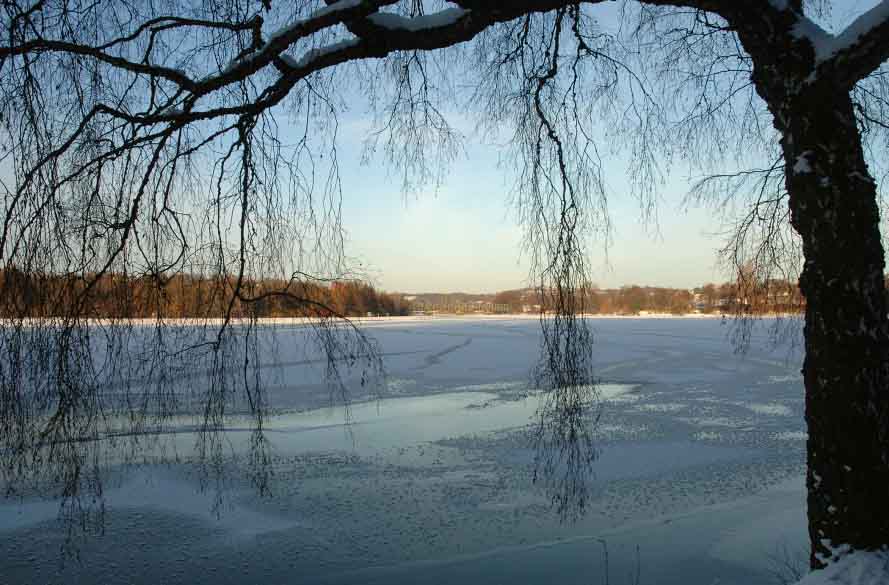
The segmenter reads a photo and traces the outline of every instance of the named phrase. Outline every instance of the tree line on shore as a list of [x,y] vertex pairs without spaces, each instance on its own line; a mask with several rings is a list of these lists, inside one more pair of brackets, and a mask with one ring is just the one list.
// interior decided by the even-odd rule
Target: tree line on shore
[[[718,284],[711,283],[692,289],[629,285],[611,289],[603,289],[591,284],[581,292],[583,312],[589,314],[615,314],[634,315],[646,313],[684,314],[693,313],[743,313],[760,314],[801,312],[805,304],[796,284],[781,279],[755,283],[743,281]],[[498,292],[490,299],[496,306],[507,307],[506,312],[512,313],[550,311],[548,300],[550,296],[535,289],[518,289]]]
[[[490,294],[442,293],[405,294],[380,291],[371,284],[358,280],[340,280],[328,282],[287,281],[268,279],[242,283],[242,293],[232,301],[229,293],[235,286],[234,279],[214,279],[192,274],[178,274],[165,279],[162,275],[133,277],[112,273],[99,278],[32,274],[27,276],[13,268],[0,271],[0,317],[63,317],[78,303],[86,310],[80,313],[92,318],[210,318],[223,316],[228,312],[235,317],[254,317],[401,316],[416,313],[536,313],[550,310],[547,293],[533,288],[508,290]],[[583,312],[589,314],[706,313],[747,313],[760,314],[801,312],[805,304],[796,284],[781,279],[748,285],[743,282],[709,284],[691,289],[630,285],[607,290],[591,284],[583,290]]]
[[[76,313],[81,318],[216,318],[230,315],[235,318],[312,317],[386,315],[408,315],[412,308],[402,295],[379,291],[371,284],[356,280],[321,282],[288,281],[271,279],[242,281],[239,285],[234,277],[225,279],[210,278],[194,274],[158,275],[134,277],[112,272],[95,279],[95,275],[77,276],[26,273],[13,269],[0,270],[0,318],[36,318],[65,317]],[[233,298],[231,293],[237,286],[240,293]]]

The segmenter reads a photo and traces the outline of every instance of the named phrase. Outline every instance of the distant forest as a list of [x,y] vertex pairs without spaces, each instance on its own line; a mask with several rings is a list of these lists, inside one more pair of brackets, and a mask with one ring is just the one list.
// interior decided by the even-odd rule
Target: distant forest
[[[691,313],[729,313],[744,312],[760,314],[798,312],[804,308],[804,302],[796,285],[785,281],[774,280],[749,286],[742,283],[707,284],[693,289],[684,289],[631,285],[613,289],[602,289],[591,284],[584,294],[583,309],[586,314],[613,314],[634,315],[648,313],[686,314]],[[445,313],[534,313],[548,309],[548,296],[533,288],[500,291],[495,294],[470,294],[460,293],[446,294],[432,293],[407,296],[414,312]]]
[[[25,275],[14,270],[0,271],[0,317],[54,317],[67,315],[76,301],[86,309],[78,314],[93,318],[207,318],[223,316],[229,309],[233,317],[255,317],[396,316],[415,314],[500,314],[537,313],[548,310],[547,295],[534,288],[509,290],[491,294],[445,293],[406,294],[381,292],[369,283],[354,280],[324,283],[272,280],[242,282],[242,295],[229,307],[227,300],[236,283],[232,280],[213,280],[195,275],[129,278],[119,274],[108,274],[97,280],[53,275]],[[631,285],[609,290],[591,286],[584,292],[583,309],[586,314],[613,314],[634,315],[650,313],[728,313],[745,312],[758,314],[800,312],[804,306],[798,287],[786,281],[770,281],[747,287],[736,283],[710,284],[692,289],[682,289]]]
[[410,314],[411,308],[402,295],[377,291],[372,285],[358,281],[337,281],[324,284],[277,280],[242,281],[240,298],[230,301],[236,282],[234,278],[223,280],[180,274],[166,278],[162,276],[132,278],[119,274],[107,274],[98,279],[52,275],[26,275],[14,270],[2,270],[0,274],[0,317],[21,317],[34,318],[67,316],[76,303],[83,308],[76,313],[86,318],[209,318],[222,317],[228,312],[234,317],[307,317],[389,315],[393,316]]

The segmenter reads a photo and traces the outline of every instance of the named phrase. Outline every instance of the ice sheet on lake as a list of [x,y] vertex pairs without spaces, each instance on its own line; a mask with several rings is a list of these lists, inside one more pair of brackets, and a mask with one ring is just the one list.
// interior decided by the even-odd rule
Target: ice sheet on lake
[[[121,570],[101,567],[73,583],[106,584],[121,574],[141,585],[172,581],[203,585],[238,585],[249,582],[290,582],[298,574],[301,584],[424,582],[449,583],[502,582],[506,570],[518,583],[549,582],[557,566],[560,585],[596,583],[601,575],[590,569],[600,536],[608,534],[614,576],[634,568],[636,544],[641,544],[645,573],[659,576],[657,583],[754,583],[768,580],[755,563],[758,552],[738,556],[746,525],[768,513],[758,500],[740,500],[800,471],[804,461],[802,389],[793,364],[752,344],[749,355],[736,356],[723,327],[717,319],[591,319],[597,338],[596,359],[602,410],[595,440],[602,454],[593,467],[594,484],[587,517],[564,526],[547,505],[547,494],[530,480],[534,453],[524,426],[533,422],[540,398],[529,390],[528,372],[539,356],[539,324],[534,320],[418,320],[369,324],[384,354],[391,386],[379,396],[362,393],[356,377],[348,421],[342,406],[319,408],[329,403],[320,355],[300,353],[305,328],[284,328],[264,342],[264,380],[275,380],[268,396],[275,413],[265,421],[274,467],[271,500],[260,499],[246,483],[236,485],[218,519],[212,512],[213,503],[185,473],[163,473],[140,488],[138,475],[106,493],[117,510],[130,509],[136,500],[148,502],[139,525],[163,543],[176,542],[173,556],[154,563],[118,514],[117,540],[101,542],[92,552],[112,556]],[[49,501],[44,509],[20,507],[28,521],[14,525],[0,518],[11,538],[0,539],[0,576],[15,568],[19,582],[49,582],[24,570],[31,555],[47,567],[58,550],[24,524],[53,516],[58,504]],[[225,438],[227,448],[243,448],[251,435],[235,420]],[[781,503],[787,509],[804,510],[804,497],[787,496]],[[188,452],[195,438],[183,427],[180,451]],[[730,534],[739,535],[717,551],[708,548]],[[206,541],[218,533],[231,535],[224,543]],[[235,472],[243,471],[244,459],[230,464]],[[673,571],[679,564],[694,573]],[[731,563],[719,559],[734,551]],[[189,383],[200,386],[197,374]]]
[[[293,519],[284,519],[259,513],[230,502],[218,504],[214,499],[214,493],[184,480],[169,478],[157,470],[139,472],[131,477],[122,485],[107,491],[104,502],[109,511],[132,509],[159,511],[197,518],[210,523],[234,537],[251,537],[302,526],[303,524]],[[0,501],[0,533],[13,531],[43,523],[55,521],[59,513],[58,502],[39,501],[18,504],[14,501]],[[217,505],[221,505],[217,513],[213,513]]]
[[764,404],[752,403],[750,404],[744,404],[744,406],[758,414],[777,416],[792,416],[792,410],[787,406],[782,404],[772,403]]
[[775,433],[774,437],[778,440],[789,441],[805,441],[809,438],[807,432],[803,431],[785,431],[783,432]]

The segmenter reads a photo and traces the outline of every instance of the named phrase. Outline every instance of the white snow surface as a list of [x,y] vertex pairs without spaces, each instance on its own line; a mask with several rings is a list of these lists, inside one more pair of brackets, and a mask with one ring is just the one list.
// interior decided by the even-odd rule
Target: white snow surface
[[[311,21],[336,12],[354,8],[360,4],[362,0],[339,0],[339,1],[315,11],[306,18],[299,18],[294,20],[270,34],[265,44],[256,51],[238,59],[233,60],[220,72],[223,76],[245,63],[249,63],[265,52],[271,44],[280,37],[288,34]],[[354,39],[350,41],[344,41],[320,48],[314,49],[298,61],[287,55],[281,54],[282,59],[290,66],[296,68],[304,67],[313,59],[321,55],[343,48],[343,43],[354,43],[358,41]]]
[[889,0],[882,0],[879,4],[862,14],[839,34],[833,38],[832,47],[833,53],[848,49],[860,40],[860,38],[868,33],[874,28],[884,23],[889,17]]
[[797,157],[797,159],[793,167],[793,174],[808,174],[812,173],[812,169],[807,157],[813,152],[811,151],[805,151]]
[[362,0],[341,0],[317,10],[312,13],[309,18],[310,20],[324,16],[331,13],[356,7],[360,5]]
[[302,26],[307,22],[336,12],[351,9],[361,4],[361,0],[339,0],[339,1],[318,10],[310,14],[308,18],[299,18],[282,27],[270,35],[268,40],[267,45],[279,37],[287,34],[296,28]]
[[837,38],[825,30],[813,21],[803,16],[800,16],[792,32],[795,37],[799,39],[806,39],[812,44],[815,54],[815,62],[816,66],[832,57],[839,49],[835,47]]
[[[866,34],[889,19],[889,0],[881,0],[878,4],[863,13],[837,35],[832,35],[812,20],[800,14],[793,31],[795,37],[801,39],[807,39],[814,48],[816,60],[816,66],[834,57],[837,53],[850,49]],[[784,11],[790,9],[786,0],[768,0],[776,9]]]
[[281,56],[289,66],[295,68],[303,68],[308,66],[314,61],[329,54],[355,46],[359,43],[359,39],[352,38],[314,49],[310,50],[298,60],[296,60],[286,54]]
[[889,551],[857,551],[844,557],[822,570],[814,571],[799,581],[796,585],[884,585],[889,582]]
[[448,26],[453,24],[469,12],[464,9],[455,7],[446,9],[432,14],[413,17],[407,17],[387,12],[379,12],[369,16],[368,20],[378,26],[391,30],[401,30],[415,32]]

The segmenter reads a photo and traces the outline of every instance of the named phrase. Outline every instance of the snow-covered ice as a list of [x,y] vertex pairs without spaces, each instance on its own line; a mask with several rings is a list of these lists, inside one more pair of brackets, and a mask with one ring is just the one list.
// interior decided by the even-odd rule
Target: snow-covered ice
[[747,408],[758,414],[777,416],[791,416],[793,413],[789,406],[782,404],[772,403],[764,404],[752,403],[750,404],[744,404]]
[[[538,356],[539,323],[526,319],[374,320],[364,325],[379,341],[390,377],[380,396],[354,384],[348,422],[321,379],[324,362],[297,348],[305,327],[281,324],[262,365],[273,413],[265,423],[271,446],[271,496],[261,498],[247,479],[245,459],[226,460],[220,480],[190,454],[196,436],[186,422],[167,438],[180,456],[175,462],[108,469],[104,535],[77,538],[80,562],[59,564],[59,549],[67,534],[56,520],[57,504],[32,495],[0,502],[0,574],[11,582],[132,583],[186,582],[190,584],[293,583],[586,583],[603,581],[602,539],[607,543],[612,583],[640,568],[644,584],[770,583],[771,554],[778,546],[805,547],[803,398],[799,354],[767,350],[763,339],[756,340],[748,354],[737,355],[728,340],[728,326],[715,319],[594,319],[601,416],[595,434],[599,456],[593,467],[587,513],[575,522],[562,523],[549,505],[549,492],[530,481],[534,454],[531,432],[541,397],[529,385],[531,367]],[[235,418],[226,434],[226,449],[241,453],[250,438],[249,428]]]

